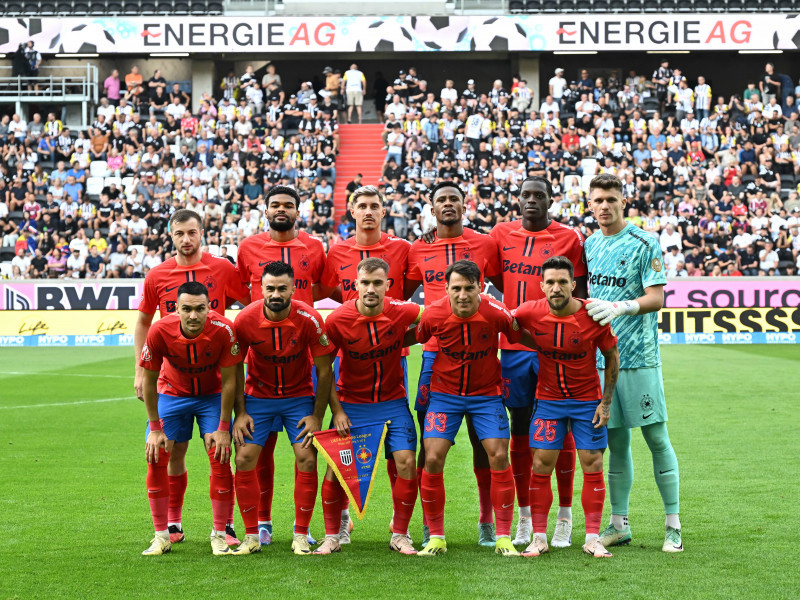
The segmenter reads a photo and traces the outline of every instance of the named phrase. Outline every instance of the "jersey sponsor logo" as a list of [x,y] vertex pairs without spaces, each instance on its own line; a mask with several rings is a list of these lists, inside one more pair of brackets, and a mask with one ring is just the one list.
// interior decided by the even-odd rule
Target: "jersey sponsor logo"
[[219,368],[217,363],[200,367],[186,367],[180,366],[175,364],[170,361],[173,367],[180,372],[192,375],[205,373]]
[[211,319],[211,323],[216,326],[225,328],[229,334],[230,338],[230,342],[235,342],[235,337],[232,328],[227,324],[217,320]]
[[402,340],[399,340],[385,348],[377,348],[366,352],[348,351],[348,355],[351,359],[358,360],[373,360],[382,358],[396,352],[401,348]]
[[445,281],[445,276],[444,272],[440,271],[432,270],[427,270],[424,275],[426,283],[441,282]]
[[[357,291],[357,281],[349,279],[342,279],[341,285],[343,291]],[[393,278],[387,278],[387,289],[391,289],[394,282]]]
[[647,247],[650,248],[650,242],[656,240],[648,240],[637,232],[637,228],[629,228],[628,233],[631,237],[635,238]]
[[624,277],[618,277],[611,275],[606,275],[602,273],[590,273],[588,280],[590,285],[597,285],[624,288],[627,284],[627,279]]
[[538,352],[545,356],[554,360],[569,361],[575,361],[583,359],[587,356],[587,352],[577,353],[573,353],[563,352],[559,350],[548,351],[540,348]]
[[514,262],[504,259],[502,262],[502,272],[517,273],[522,275],[541,276],[541,267],[538,265],[532,265],[521,262]]
[[660,259],[658,258],[653,258],[652,262],[651,263],[652,269],[656,272],[660,272],[662,269],[662,263]]
[[440,351],[454,360],[461,361],[469,361],[480,360],[488,356],[491,348],[487,348],[483,350],[475,351],[453,351],[446,347],[441,347]]
[[311,314],[303,310],[297,310],[298,314],[305,317],[310,319],[316,327],[316,334],[322,334],[322,329],[317,319]]
[[287,364],[292,363],[300,358],[303,352],[299,352],[293,355],[281,356],[260,354],[260,357],[266,361],[276,364]]

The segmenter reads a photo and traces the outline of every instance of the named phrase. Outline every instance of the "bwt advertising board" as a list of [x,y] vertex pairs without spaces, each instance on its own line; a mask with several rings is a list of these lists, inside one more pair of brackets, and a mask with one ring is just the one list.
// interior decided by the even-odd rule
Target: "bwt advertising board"
[[394,16],[382,17],[290,17],[220,16],[175,18],[170,16],[126,17],[0,18],[0,52],[12,53],[20,43],[32,40],[41,53],[142,54],[163,52],[232,53],[280,52],[284,53],[317,52],[555,51],[596,50],[656,51],[661,50],[744,50],[799,49],[800,16],[793,14],[621,14],[595,15],[587,14],[429,17]]
[[[701,279],[671,279],[665,289],[665,308],[660,312],[659,335],[662,344],[704,343],[747,344],[800,343],[800,279],[705,278]],[[132,345],[142,282],[118,280],[113,282],[54,284],[46,281],[34,283],[0,282],[0,310],[4,311],[0,320],[0,346],[101,346]],[[330,309],[336,306],[330,300],[317,303],[318,309]],[[234,318],[238,311],[227,311],[227,316]],[[487,291],[499,297],[497,291],[492,288]]]

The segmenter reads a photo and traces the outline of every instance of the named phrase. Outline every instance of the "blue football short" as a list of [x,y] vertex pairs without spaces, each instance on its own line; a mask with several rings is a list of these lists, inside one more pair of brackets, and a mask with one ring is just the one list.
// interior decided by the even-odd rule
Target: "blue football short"
[[415,402],[415,411],[426,411],[431,397],[430,386],[432,375],[433,364],[437,356],[437,352],[429,351],[423,351],[422,358],[421,369],[418,381],[418,387]]
[[[178,443],[187,442],[192,439],[193,426],[196,419],[201,437],[208,433],[212,433],[217,430],[219,424],[221,411],[221,394],[213,394],[194,397],[180,397],[163,394],[158,394],[158,408],[163,430],[168,439]],[[146,429],[146,437],[150,432],[149,422]]]
[[536,399],[529,431],[529,445],[533,448],[557,450],[562,449],[564,437],[571,428],[573,434],[576,448],[586,450],[595,450],[607,448],[607,430],[605,426],[595,429],[592,420],[600,401],[582,401],[570,399],[560,400],[544,400]]
[[295,439],[301,430],[297,425],[300,420],[313,413],[314,405],[314,398],[310,396],[295,398],[283,398],[275,399],[255,397],[245,394],[245,409],[254,422],[253,440],[245,438],[245,443],[253,443],[263,447],[274,425],[279,425],[286,429],[289,441],[293,444],[304,441]]
[[539,363],[537,353],[533,351],[515,350],[501,350],[501,363],[503,383],[503,400],[506,408],[519,408],[533,406],[538,377]]
[[480,440],[492,438],[509,439],[509,425],[507,413],[500,396],[461,396],[432,392],[430,402],[426,415],[423,438],[443,438],[455,443],[455,438],[465,415],[471,415],[474,430]]
[[384,421],[391,421],[388,427],[384,447],[385,456],[389,457],[391,453],[403,450],[409,450],[416,451],[417,445],[417,437],[416,424],[408,407],[408,399],[404,398],[396,400],[374,403],[355,403],[341,402],[342,407],[350,420],[353,426],[362,425]]

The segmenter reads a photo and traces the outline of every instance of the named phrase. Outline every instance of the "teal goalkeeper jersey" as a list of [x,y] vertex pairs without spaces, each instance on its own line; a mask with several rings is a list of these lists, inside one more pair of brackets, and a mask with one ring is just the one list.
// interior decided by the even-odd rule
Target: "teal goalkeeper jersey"
[[[628,222],[622,231],[612,236],[604,236],[599,230],[585,240],[585,249],[588,271],[589,297],[611,301],[633,300],[642,296],[646,287],[667,284],[663,266],[660,246],[655,237]],[[618,348],[623,369],[659,366],[661,362],[658,343],[658,312],[640,315],[616,317],[611,324],[618,338]],[[597,352],[597,368],[604,368],[604,357]]]

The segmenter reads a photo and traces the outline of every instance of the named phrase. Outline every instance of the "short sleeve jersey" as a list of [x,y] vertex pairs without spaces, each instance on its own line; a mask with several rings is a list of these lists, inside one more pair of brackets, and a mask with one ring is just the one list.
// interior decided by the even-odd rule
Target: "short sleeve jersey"
[[434,362],[431,383],[431,391],[462,396],[495,396],[500,394],[502,378],[498,355],[499,333],[506,335],[511,342],[518,342],[522,331],[506,306],[488,295],[482,295],[478,312],[467,318],[461,318],[454,315],[451,308],[450,299],[446,296],[434,302],[425,310],[416,330],[417,341],[424,343],[434,337],[438,339],[439,351]]
[[[495,276],[501,273],[496,243],[488,236],[466,229],[461,236],[454,238],[436,239],[431,245],[420,240],[413,243],[409,253],[407,279],[422,282],[424,294],[424,303],[426,307],[446,296],[445,283],[445,270],[451,264],[461,259],[471,260],[477,264],[482,274],[480,284],[482,290],[484,282],[483,278]],[[433,341],[422,346],[425,351],[438,351],[437,343]]]
[[289,242],[274,242],[268,233],[261,233],[248,237],[240,244],[237,255],[238,268],[241,280],[244,284],[250,283],[251,300],[255,301],[263,299],[261,288],[261,277],[264,267],[269,263],[279,261],[287,263],[294,269],[296,290],[293,298],[313,306],[313,285],[319,282],[325,266],[325,252],[321,243],[303,232]]
[[224,314],[226,306],[234,301],[249,298],[249,292],[246,285],[241,283],[238,271],[227,259],[216,257],[208,253],[203,253],[200,263],[187,267],[179,265],[174,256],[150,270],[145,277],[142,296],[138,310],[149,315],[159,310],[161,318],[177,310],[177,290],[184,283],[196,281],[205,285],[209,293],[209,301],[211,310]]
[[551,314],[546,298],[525,303],[512,312],[521,327],[529,331],[540,349],[538,353],[539,367],[536,398],[544,400],[558,400],[569,399],[585,401],[596,401],[602,398],[599,376],[595,364],[596,350],[607,351],[617,344],[617,339],[610,325],[602,326],[591,318],[585,308],[586,301],[580,300],[582,307],[574,314],[564,317]]
[[149,331],[139,359],[139,365],[147,370],[160,371],[157,390],[161,394],[182,397],[191,397],[221,393],[221,368],[236,365],[242,361],[242,354],[231,321],[213,311],[209,311],[205,327],[198,337],[186,338],[182,332],[179,314],[167,315],[152,325]]
[[393,298],[403,300],[403,289],[405,276],[408,266],[408,257],[411,245],[405,240],[383,233],[378,243],[370,246],[357,245],[354,236],[336,244],[329,251],[321,281],[324,286],[331,288],[341,286],[343,301],[358,299],[356,267],[361,260],[372,257],[381,258],[389,264],[389,286],[387,292],[387,298]]
[[314,358],[331,353],[331,345],[326,333],[321,315],[306,303],[292,299],[288,316],[282,321],[271,321],[265,317],[263,302],[254,302],[241,311],[234,322],[242,352],[246,354],[247,372],[245,391],[248,395],[261,398],[294,398],[314,395],[311,373]]
[[[642,296],[646,287],[667,284],[659,242],[655,237],[628,222],[622,231],[612,236],[603,236],[599,231],[586,239],[586,254],[590,297],[611,301],[633,300]],[[621,368],[657,367],[661,364],[658,342],[658,312],[641,315],[625,315],[615,318],[612,325],[620,341],[619,346]],[[597,353],[597,367],[603,369],[604,361],[602,355]]]
[[[555,256],[565,256],[573,265],[575,277],[585,276],[587,272],[583,254],[584,239],[580,231],[553,221],[543,230],[534,232],[525,230],[520,219],[512,222],[500,223],[493,228],[490,234],[497,245],[502,273],[504,290],[503,302],[512,310],[527,301],[536,300],[544,297],[541,287],[541,265],[549,258]],[[520,345],[511,345],[505,339],[501,339],[501,349],[518,350],[531,350]]]
[[404,336],[409,326],[419,318],[421,307],[414,303],[386,298],[383,313],[374,317],[363,316],[357,309],[355,300],[347,301],[331,313],[326,320],[326,327],[333,346],[340,351],[339,379],[337,385],[340,401],[352,403],[374,403],[407,398],[401,361]]

